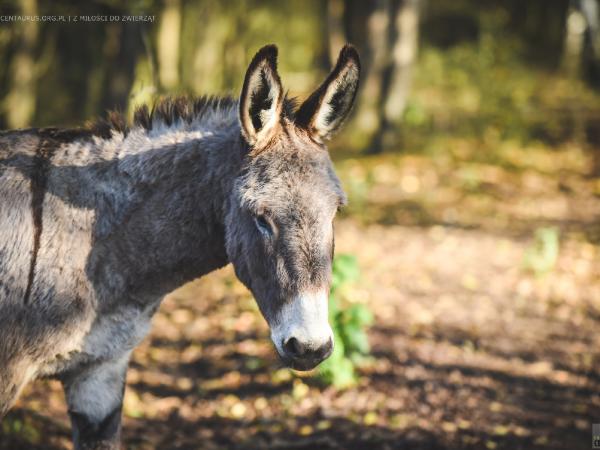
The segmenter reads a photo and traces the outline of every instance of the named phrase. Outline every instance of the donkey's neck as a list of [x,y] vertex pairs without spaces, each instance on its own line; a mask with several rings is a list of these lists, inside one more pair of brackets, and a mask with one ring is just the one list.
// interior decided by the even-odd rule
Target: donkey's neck
[[156,127],[152,130],[135,129],[123,140],[118,159],[118,176],[115,180],[117,191],[127,192],[117,210],[121,218],[98,246],[97,259],[90,258],[92,273],[99,273],[98,268],[108,263],[125,276],[120,286],[114,286],[114,290],[143,303],[159,298],[184,283],[221,267],[228,262],[225,247],[224,213],[235,178],[239,172],[243,156],[243,146],[237,121],[233,120],[209,127],[189,126]]

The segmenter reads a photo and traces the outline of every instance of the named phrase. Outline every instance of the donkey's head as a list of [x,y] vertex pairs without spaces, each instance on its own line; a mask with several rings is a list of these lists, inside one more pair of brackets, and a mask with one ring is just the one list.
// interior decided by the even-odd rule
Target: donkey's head
[[345,120],[352,106],[358,86],[360,66],[358,54],[352,46],[342,48],[337,65],[325,81],[294,113],[285,96],[276,67],[277,50],[276,46],[266,46],[257,53],[248,68],[239,102],[239,117],[241,132],[247,151],[242,169],[235,183],[226,219],[227,251],[239,278],[253,293],[270,327],[272,339],[279,354],[286,364],[301,370],[311,369],[330,355],[334,345],[332,331],[328,321],[328,298],[334,249],[333,220],[338,208],[345,203],[345,196],[333,168],[325,143]]

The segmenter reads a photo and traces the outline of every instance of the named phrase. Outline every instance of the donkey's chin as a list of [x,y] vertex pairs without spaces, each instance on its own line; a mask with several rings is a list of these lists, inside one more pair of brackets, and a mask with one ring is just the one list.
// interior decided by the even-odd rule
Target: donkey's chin
[[309,371],[315,368],[322,362],[330,356],[328,354],[324,359],[313,360],[303,360],[291,358],[287,356],[279,354],[280,359],[286,367],[299,371]]
[[293,361],[292,359],[288,365],[289,368],[299,371],[309,371],[317,367],[322,361]]

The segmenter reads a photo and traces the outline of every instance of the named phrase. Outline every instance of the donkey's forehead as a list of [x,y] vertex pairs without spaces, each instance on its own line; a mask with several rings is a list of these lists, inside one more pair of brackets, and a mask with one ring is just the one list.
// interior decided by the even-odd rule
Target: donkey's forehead
[[340,201],[344,201],[345,197],[339,180],[334,171],[332,163],[326,150],[313,144],[309,146],[299,146],[296,140],[289,135],[269,148],[252,157],[249,162],[246,173],[243,179],[244,200],[249,203],[260,204],[264,205],[294,202],[316,202],[315,206],[320,206],[324,207],[330,204],[335,207]]

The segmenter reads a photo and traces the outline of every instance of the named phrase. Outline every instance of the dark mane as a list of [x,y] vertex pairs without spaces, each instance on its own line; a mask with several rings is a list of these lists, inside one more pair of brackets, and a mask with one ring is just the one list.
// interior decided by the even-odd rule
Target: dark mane
[[137,108],[134,113],[134,125],[140,126],[148,130],[152,130],[152,125],[154,121],[159,121],[165,123],[168,127],[177,121],[183,121],[189,123],[196,119],[200,118],[209,110],[227,109],[233,107],[235,100],[231,97],[200,96],[196,98],[184,96],[170,97],[163,98],[157,101],[149,111],[147,105],[143,105]]
[[[169,126],[178,121],[189,123],[200,118],[209,111],[232,108],[237,103],[237,99],[229,96],[220,97],[214,96],[202,96],[198,97],[183,96],[167,97],[156,100],[150,109],[147,105],[141,105],[135,109],[132,127],[139,126],[147,130],[151,130],[154,122],[161,122]],[[87,125],[86,129],[93,135],[107,139],[111,137],[113,131],[125,134],[129,133],[130,128],[124,115],[118,111],[108,111],[106,118],[99,119]],[[285,97],[284,102],[283,113],[285,117],[293,118],[297,103],[295,98]]]
[[[193,120],[200,117],[209,110],[231,107],[236,101],[230,97],[201,96],[196,98],[185,96],[159,98],[149,109],[148,105],[140,105],[134,112],[133,127],[139,126],[147,130],[151,130],[154,122],[159,121],[164,123],[168,126],[179,120],[189,123]],[[109,111],[105,117],[88,124],[86,127],[93,135],[108,139],[114,131],[127,134],[131,128],[121,111]]]

